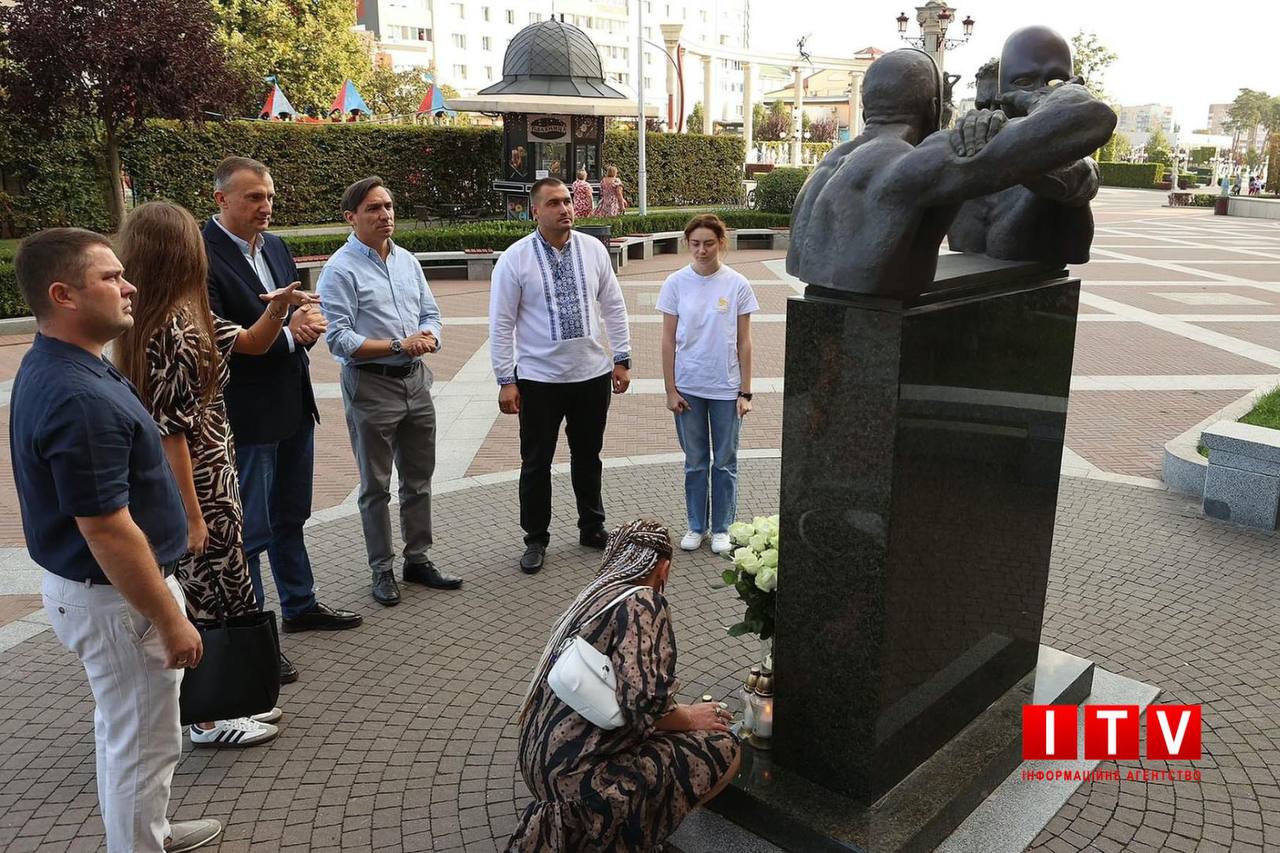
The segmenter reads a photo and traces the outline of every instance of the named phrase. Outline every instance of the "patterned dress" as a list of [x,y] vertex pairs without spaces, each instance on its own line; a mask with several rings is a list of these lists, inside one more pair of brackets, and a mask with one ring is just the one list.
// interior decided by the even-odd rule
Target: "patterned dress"
[[573,183],[571,191],[575,217],[580,218],[586,218],[591,215],[593,208],[593,191],[591,186],[586,180],[578,180]]
[[625,212],[624,196],[621,182],[618,178],[604,177],[601,182],[601,198],[600,202],[591,215],[597,217],[611,217],[622,216]]
[[[507,849],[524,853],[607,851],[621,853],[651,853],[667,840],[691,809],[723,779],[739,750],[737,738],[725,732],[658,732],[655,722],[675,705],[676,644],[665,597],[650,589],[642,589],[617,606],[611,615],[589,624],[583,639],[612,659],[618,681],[618,699],[627,723],[612,732],[596,727],[559,700],[544,680],[537,688],[520,732],[519,759],[522,775],[535,800],[526,808]],[[607,589],[586,612],[596,613],[617,593]]]
[[198,329],[183,308],[150,340],[147,352],[150,375],[151,413],[163,435],[186,434],[191,457],[195,490],[209,534],[205,556],[197,559],[188,553],[181,559],[176,574],[187,598],[188,610],[197,619],[217,618],[220,608],[215,583],[221,586],[231,616],[257,609],[242,542],[243,519],[232,439],[223,393],[229,374],[229,356],[242,327],[217,317],[213,318],[215,340],[220,356],[218,387],[208,405],[202,407],[199,376],[199,354],[202,342]]

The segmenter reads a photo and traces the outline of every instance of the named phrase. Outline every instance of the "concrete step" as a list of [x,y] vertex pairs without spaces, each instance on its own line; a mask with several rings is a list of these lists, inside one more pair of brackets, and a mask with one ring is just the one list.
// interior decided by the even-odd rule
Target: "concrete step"
[[705,809],[697,809],[688,816],[676,832],[667,842],[667,849],[673,853],[786,853],[782,849],[736,825],[717,814]]

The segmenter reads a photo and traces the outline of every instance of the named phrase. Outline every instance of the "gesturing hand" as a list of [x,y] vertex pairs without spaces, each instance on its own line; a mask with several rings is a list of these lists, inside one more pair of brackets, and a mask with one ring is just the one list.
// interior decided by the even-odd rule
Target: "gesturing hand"
[[309,292],[300,290],[301,283],[296,281],[284,287],[276,289],[270,292],[258,295],[260,299],[268,304],[298,307],[309,305],[318,305],[320,301],[319,297]]

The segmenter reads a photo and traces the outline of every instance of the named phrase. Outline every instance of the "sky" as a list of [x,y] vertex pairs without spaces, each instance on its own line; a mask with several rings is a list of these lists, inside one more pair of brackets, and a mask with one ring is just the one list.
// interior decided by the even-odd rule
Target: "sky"
[[[969,84],[978,65],[999,53],[1005,37],[1019,27],[1038,23],[1055,29],[1068,39],[1080,29],[1093,33],[1119,57],[1102,78],[1107,93],[1122,105],[1161,103],[1174,105],[1176,122],[1186,132],[1206,125],[1209,103],[1231,101],[1242,86],[1280,94],[1280,65],[1269,29],[1279,25],[1275,0],[1227,0],[1221,7],[1230,9],[1230,17],[1205,14],[1216,5],[1183,0],[1155,5],[1123,0],[1068,0],[1064,2],[997,0],[951,0],[958,21],[969,15],[976,21],[971,42],[946,53],[946,72],[964,75],[957,85],[956,98],[973,96]],[[918,35],[914,6],[925,1],[843,0],[751,0],[751,45],[754,49],[794,52],[798,38],[809,35],[805,50],[813,55],[846,56],[868,45],[889,50],[905,45],[898,37],[896,19],[900,11],[911,17],[908,34]],[[959,36],[962,28],[957,23],[949,34]],[[1166,24],[1176,27],[1172,37]]]

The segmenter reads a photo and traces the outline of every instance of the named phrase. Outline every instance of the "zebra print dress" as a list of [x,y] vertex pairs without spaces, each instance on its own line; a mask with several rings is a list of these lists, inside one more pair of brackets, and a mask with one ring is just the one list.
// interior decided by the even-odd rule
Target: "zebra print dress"
[[[611,617],[602,618],[582,637],[612,659],[618,680],[618,699],[627,722],[612,732],[598,728],[560,701],[544,680],[537,688],[519,737],[519,768],[534,800],[525,810],[506,850],[527,853],[596,851],[648,853],[661,847],[693,807],[723,779],[739,750],[737,738],[724,732],[659,732],[654,724],[676,704],[676,645],[666,600],[659,592],[645,588],[616,607]],[[615,592],[608,591],[586,611],[594,614]]]
[[152,414],[163,436],[184,433],[188,441],[196,494],[209,534],[206,554],[199,559],[188,553],[180,561],[176,574],[185,594],[189,612],[196,619],[215,619],[221,610],[215,584],[220,585],[231,616],[258,609],[242,544],[243,519],[232,438],[223,393],[229,374],[229,356],[242,327],[215,316],[213,320],[215,343],[221,356],[218,388],[207,406],[202,407],[199,378],[199,355],[203,342],[196,326],[183,308],[147,344]]

